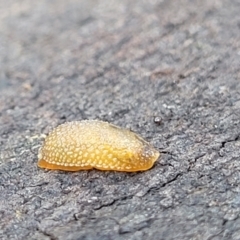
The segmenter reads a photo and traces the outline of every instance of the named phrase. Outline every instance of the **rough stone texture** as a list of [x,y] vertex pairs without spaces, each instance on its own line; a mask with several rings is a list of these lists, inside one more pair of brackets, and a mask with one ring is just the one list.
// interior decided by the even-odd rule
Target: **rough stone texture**
[[[90,239],[165,239],[197,240],[240,239],[240,64],[240,0],[130,0],[98,0],[44,0],[40,1],[22,0],[0,1],[0,239],[57,239],[61,240]],[[153,169],[140,173],[103,172],[95,170],[72,173],[56,171],[47,171],[37,168],[37,152],[43,141],[43,134],[47,134],[52,128],[66,121],[83,119],[101,119],[132,129],[140,134],[163,153]]]

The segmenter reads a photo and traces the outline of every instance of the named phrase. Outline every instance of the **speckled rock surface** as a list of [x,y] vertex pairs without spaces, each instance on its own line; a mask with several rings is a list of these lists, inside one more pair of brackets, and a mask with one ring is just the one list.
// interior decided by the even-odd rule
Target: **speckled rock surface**
[[[240,88],[240,0],[178,0],[142,0],[90,1],[78,0],[8,1],[0,0],[0,239],[57,239],[61,240],[90,239],[169,239],[194,240],[240,239]],[[63,122],[83,119],[98,119],[131,129],[145,138],[161,152],[161,157],[150,171],[139,173],[105,172],[94,170],[71,173],[58,171],[46,171],[37,167],[37,152],[43,141],[43,135]]]

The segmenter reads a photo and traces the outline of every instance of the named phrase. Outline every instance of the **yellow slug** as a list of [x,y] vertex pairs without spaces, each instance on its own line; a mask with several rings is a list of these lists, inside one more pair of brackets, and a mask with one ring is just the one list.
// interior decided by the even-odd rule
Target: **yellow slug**
[[102,121],[92,120],[86,120],[82,121],[68,122],[57,127],[47,136],[43,145],[39,152],[38,159],[39,157],[38,165],[40,168],[74,171],[90,169],[109,170],[132,172],[139,171],[143,171],[151,168],[160,155],[159,152],[143,139],[134,133],[130,131]]

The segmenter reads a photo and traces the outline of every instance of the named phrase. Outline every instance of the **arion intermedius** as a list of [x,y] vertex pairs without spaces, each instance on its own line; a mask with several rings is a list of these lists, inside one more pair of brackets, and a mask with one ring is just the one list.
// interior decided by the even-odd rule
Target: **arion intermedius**
[[86,120],[82,121],[68,122],[57,127],[47,136],[43,145],[39,152],[38,159],[39,157],[38,165],[40,168],[74,171],[90,169],[109,170],[133,172],[138,171],[143,171],[151,168],[160,155],[159,152],[143,139],[134,133],[130,131],[102,121],[92,120]]

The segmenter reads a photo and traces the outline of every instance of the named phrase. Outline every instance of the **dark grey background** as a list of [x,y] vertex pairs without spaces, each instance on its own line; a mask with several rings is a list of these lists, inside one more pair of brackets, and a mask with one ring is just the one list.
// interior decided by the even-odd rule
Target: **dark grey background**
[[[0,239],[51,239],[67,240],[74,239],[166,239],[197,240],[240,239],[240,138],[240,0],[234,0],[114,0],[92,1],[80,0],[45,0],[40,1],[24,0],[0,0]],[[161,151],[161,157],[151,170],[139,173],[104,172],[95,170],[72,173],[39,169],[37,165],[37,152],[43,141],[43,135],[59,124],[69,120],[100,119],[134,130]]]

